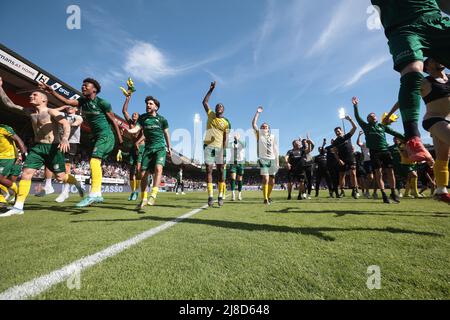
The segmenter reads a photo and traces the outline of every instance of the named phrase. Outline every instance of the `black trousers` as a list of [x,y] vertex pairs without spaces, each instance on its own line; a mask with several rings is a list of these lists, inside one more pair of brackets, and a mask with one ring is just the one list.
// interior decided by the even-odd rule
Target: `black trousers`
[[319,194],[320,186],[322,179],[325,179],[329,192],[332,193],[334,190],[331,176],[327,168],[318,168],[316,171],[316,195],[318,195]]

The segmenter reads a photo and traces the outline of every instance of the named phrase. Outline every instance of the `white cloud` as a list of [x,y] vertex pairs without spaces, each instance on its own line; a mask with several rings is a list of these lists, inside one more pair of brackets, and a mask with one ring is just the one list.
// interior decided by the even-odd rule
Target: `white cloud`
[[356,72],[357,73],[344,83],[343,87],[349,87],[355,84],[362,78],[367,74],[379,67],[391,59],[390,58],[389,56],[383,56],[383,57],[376,59],[374,59],[365,64],[361,69]]
[[126,59],[123,69],[137,80],[143,81],[147,84],[156,84],[163,78],[175,75],[180,71],[169,65],[167,57],[156,47],[150,43],[142,42],[136,42],[134,46],[127,52]]

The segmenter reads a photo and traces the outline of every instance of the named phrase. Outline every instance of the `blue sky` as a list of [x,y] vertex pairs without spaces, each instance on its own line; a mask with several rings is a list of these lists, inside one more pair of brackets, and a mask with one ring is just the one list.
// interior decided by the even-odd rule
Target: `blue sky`
[[[174,0],[156,1],[140,0],[118,1],[114,0],[80,1],[50,0],[36,1],[12,1],[0,11],[0,25],[3,44],[75,87],[79,88],[82,80],[88,76],[96,78],[103,84],[102,97],[110,101],[117,113],[121,114],[123,96],[118,88],[130,75],[135,80],[138,92],[134,95],[130,111],[144,112],[144,96],[153,95],[161,101],[160,113],[168,119],[171,129],[184,128],[193,131],[193,114],[198,113],[205,119],[201,102],[212,80],[218,80],[217,89],[210,101],[212,106],[219,102],[225,104],[227,117],[235,128],[248,129],[257,106],[261,105],[266,108],[261,120],[280,130],[280,144],[282,154],[290,148],[292,140],[309,132],[318,145],[325,136],[329,140],[333,135],[333,128],[341,124],[337,111],[340,106],[352,112],[351,97],[356,94],[361,100],[361,111],[363,115],[373,111],[379,115],[388,110],[397,99],[400,78],[393,69],[383,30],[369,30],[368,25],[370,0],[226,0]],[[66,29],[67,7],[74,4],[81,8],[81,30]],[[423,133],[425,141],[430,142],[429,134]],[[395,123],[394,128],[401,131],[401,126]]]

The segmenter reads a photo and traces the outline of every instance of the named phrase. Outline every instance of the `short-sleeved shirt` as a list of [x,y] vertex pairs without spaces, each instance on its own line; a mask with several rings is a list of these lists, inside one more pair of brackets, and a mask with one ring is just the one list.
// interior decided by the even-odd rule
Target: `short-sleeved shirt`
[[245,162],[245,155],[246,147],[245,142],[241,141],[233,141],[229,144],[229,148],[232,149],[232,163],[237,164],[241,164]]
[[257,139],[258,144],[257,142],[258,157],[259,159],[268,160],[276,160],[275,137],[272,133],[267,135],[261,134],[260,130],[257,131],[255,131],[255,132]]
[[137,122],[138,127],[142,128],[145,138],[145,145],[147,150],[157,150],[161,149],[166,148],[166,142],[165,138],[164,131],[169,128],[168,121],[162,116],[158,114],[155,117],[147,113],[140,116]]
[[353,156],[353,150],[351,141],[352,135],[351,133],[347,133],[346,135],[339,137],[335,138],[333,145],[333,146],[337,148],[339,157],[342,159],[348,159],[348,158]]
[[210,147],[219,148],[223,148],[223,138],[225,133],[231,129],[231,125],[227,118],[218,118],[215,112],[209,110],[208,113],[207,129],[205,137],[204,144]]
[[[61,113],[62,116],[68,121],[71,126],[71,130],[69,138],[69,143],[74,144],[79,144],[80,142],[81,125],[76,127],[72,126],[72,124],[79,120],[83,121],[82,117],[78,115],[72,114]],[[63,135],[63,131],[61,128],[61,136]]]
[[372,5],[380,7],[380,16],[382,24],[385,29],[386,36],[389,37],[390,32],[396,28],[411,24],[424,15],[434,15],[441,16],[441,11],[436,1],[437,0],[372,0]]
[[302,149],[292,149],[288,151],[286,155],[288,158],[288,162],[292,167],[294,169],[298,168],[305,165],[305,160],[304,156],[303,151]]
[[15,159],[17,154],[17,152],[15,144],[13,139],[11,138],[16,134],[12,128],[8,126],[4,125],[0,125],[0,159]]
[[112,112],[111,104],[107,101],[101,98],[97,97],[93,100],[82,97],[78,99],[79,104],[79,108],[82,114],[85,118],[92,130],[92,134],[96,137],[107,135],[113,135],[110,122],[108,120],[107,113]]

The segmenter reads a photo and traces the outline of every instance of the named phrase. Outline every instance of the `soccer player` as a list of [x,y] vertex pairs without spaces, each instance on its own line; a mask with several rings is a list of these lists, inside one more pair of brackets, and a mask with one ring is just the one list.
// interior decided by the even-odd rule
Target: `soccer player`
[[385,185],[383,179],[383,170],[385,171],[391,190],[391,199],[398,204],[400,201],[395,189],[396,185],[393,160],[392,156],[388,149],[388,145],[386,139],[386,133],[394,136],[404,141],[404,137],[386,125],[379,123],[375,113],[370,113],[367,117],[367,123],[360,117],[358,105],[359,101],[357,97],[353,97],[352,102],[354,107],[355,117],[358,123],[364,131],[366,138],[366,144],[370,151],[372,165],[375,172],[375,176],[378,186],[381,191],[384,203],[389,204],[390,201],[385,192]]
[[[145,139],[143,134],[139,135],[128,134],[128,138],[129,138],[132,144],[130,149],[129,164],[128,162],[129,168],[130,180],[130,184],[132,192],[127,201],[135,201],[138,199],[139,193],[138,191],[141,185],[141,176],[140,178],[142,156],[145,148]],[[122,111],[123,115],[129,126],[131,130],[136,127],[139,117],[139,113],[133,113],[132,117],[129,116],[128,109],[129,103],[131,99],[132,93],[130,90],[126,96]]]
[[[154,206],[156,201],[164,167],[166,163],[167,156],[172,157],[168,122],[164,117],[158,114],[160,107],[160,102],[152,96],[148,96],[145,100],[146,106],[146,113],[141,115],[133,129],[128,129],[128,133],[141,135],[142,133],[145,137],[145,148],[142,156],[141,169],[141,200],[136,209],[139,211],[143,210],[147,205]],[[148,197],[147,187],[150,174],[154,177],[150,197]]]
[[315,171],[316,183],[315,198],[319,197],[320,186],[323,179],[325,179],[328,189],[329,193],[329,197],[332,198],[333,196],[333,191],[334,191],[330,174],[328,170],[327,161],[327,156],[325,147],[326,143],[326,139],[324,139],[322,147],[319,148],[319,154],[314,159],[316,167]]
[[399,105],[405,133],[407,151],[410,159],[419,162],[424,160],[433,163],[433,158],[423,145],[421,141],[418,126],[420,111],[421,88],[424,77],[422,73],[424,68],[423,56],[434,57],[445,66],[450,68],[450,20],[443,16],[436,0],[404,0],[400,1],[384,0],[372,0],[372,4],[380,8],[381,21],[384,27],[390,51],[394,61],[394,69],[401,74],[401,84],[399,94]]
[[231,142],[229,146],[232,151],[232,164],[229,165],[229,170],[231,174],[231,181],[232,201],[236,201],[236,196],[235,192],[236,186],[236,180],[238,185],[238,200],[242,201],[243,178],[244,174],[245,158],[245,151],[246,145],[244,141],[240,140],[240,135],[236,134],[233,141]]
[[181,189],[181,194],[184,195],[185,195],[184,188],[183,171],[183,166],[180,166],[180,168],[177,174],[176,187],[175,189],[176,195],[179,195],[179,191],[177,190]]
[[312,156],[312,152],[315,147],[314,142],[310,138],[308,134],[306,139],[301,139],[303,154],[305,161],[304,160],[305,180],[305,191],[303,195],[303,199],[307,199],[311,200],[311,195],[313,183],[313,170],[314,160]]
[[[427,109],[423,123],[423,128],[432,135],[436,154],[436,162],[434,166],[434,173],[437,185],[435,197],[439,200],[449,203],[449,198],[448,191],[446,188],[449,182],[449,173],[448,169],[450,138],[450,88],[449,75],[445,73],[445,66],[433,58],[428,58],[424,64],[424,71],[430,75],[422,81],[421,93]],[[398,102],[390,112],[388,116],[394,113],[400,107]]]
[[[327,168],[331,178],[332,190],[331,196],[333,197],[333,193],[335,194],[336,198],[340,198],[339,192],[340,176],[340,169],[339,160],[337,155],[338,151],[336,147],[328,146],[330,147],[325,147],[326,152]],[[335,144],[334,143],[334,139],[331,140],[331,145]]]
[[87,207],[93,204],[105,202],[102,196],[102,162],[111,154],[115,147],[115,137],[110,125],[114,128],[119,144],[122,145],[123,141],[120,130],[110,103],[98,96],[101,91],[101,85],[94,79],[88,78],[83,81],[81,90],[83,96],[77,100],[73,100],[67,99],[54,91],[51,87],[46,84],[41,82],[39,85],[41,89],[55,97],[66,105],[72,106],[78,108],[87,121],[92,131],[93,136],[94,148],[91,155],[90,164],[92,180],[90,194],[75,206],[80,207]]
[[[75,158],[78,153],[78,147],[80,143],[81,125],[83,122],[83,118],[77,114],[78,110],[76,107],[70,106],[65,106],[56,110],[65,112],[61,114],[70,123],[71,129],[69,140],[70,149],[65,155],[65,163],[66,173],[69,174],[71,173],[71,169],[75,162]],[[68,183],[64,183],[61,194],[57,197],[55,201],[59,203],[62,203],[69,198],[70,192],[70,186]]]
[[[75,185],[81,197],[84,197],[84,192],[79,183],[72,175],[66,174],[65,170],[64,153],[69,151],[70,146],[68,141],[70,133],[70,125],[58,111],[48,108],[48,97],[43,93],[39,91],[32,92],[30,96],[30,103],[33,108],[27,108],[14,104],[6,94],[2,87],[2,80],[0,77],[0,98],[4,105],[13,111],[19,112],[31,118],[32,125],[36,144],[30,151],[25,161],[21,179],[15,204],[13,208],[0,217],[6,217],[24,214],[24,204],[31,187],[31,180],[35,172],[44,166],[48,167],[56,176],[59,181]],[[63,126],[64,132],[63,136],[60,138],[59,124]]]
[[224,173],[226,158],[225,150],[227,146],[227,141],[228,133],[231,128],[231,124],[224,116],[225,109],[223,104],[220,103],[216,105],[215,112],[210,109],[209,102],[210,97],[216,86],[216,82],[215,81],[211,83],[210,88],[203,101],[203,105],[208,117],[207,125],[207,129],[204,142],[204,153],[207,175],[208,205],[212,207],[214,203],[213,184],[213,176],[214,164],[218,172],[218,205],[221,207],[224,203],[224,197],[226,186]]
[[[358,136],[357,143],[357,144],[360,148],[363,156],[363,166],[365,174],[365,181],[366,191],[364,195],[367,199],[371,199],[370,192],[369,188],[373,185],[374,177],[374,172],[370,156],[370,151],[368,147],[367,149],[366,143],[362,142],[361,138],[364,133],[361,129]],[[377,193],[377,188],[375,187],[373,194],[374,198]]]
[[408,158],[408,154],[406,151],[406,145],[398,138],[394,137],[394,142],[398,149],[400,156],[400,165],[398,174],[405,179],[405,191],[403,197],[407,197],[420,198],[418,190],[418,176],[416,168],[416,163]]
[[11,197],[15,197],[18,191],[15,181],[11,180],[10,177],[17,173],[13,172],[19,160],[18,154],[16,146],[18,146],[23,155],[27,155],[27,149],[21,139],[12,128],[6,125],[0,124],[0,207],[5,207],[7,204],[7,200]]
[[287,200],[292,200],[292,194],[293,184],[297,182],[299,185],[299,191],[298,200],[301,200],[304,190],[305,174],[304,170],[305,166],[304,164],[305,160],[303,153],[302,146],[300,140],[294,140],[292,144],[294,148],[288,151],[285,157],[286,164],[288,171],[288,196]]
[[337,127],[334,131],[336,136],[332,143],[332,147],[336,147],[337,151],[336,156],[338,160],[340,168],[339,179],[339,184],[341,191],[340,197],[345,196],[345,180],[346,172],[350,170],[350,181],[352,189],[352,196],[354,199],[358,199],[358,187],[356,173],[356,163],[353,152],[353,148],[351,140],[357,129],[356,125],[350,116],[346,115],[345,119],[351,123],[352,127],[351,131],[345,135],[341,127]]
[[258,154],[260,169],[260,173],[262,177],[264,204],[269,205],[272,203],[271,194],[275,184],[275,177],[278,171],[279,165],[279,151],[276,137],[270,132],[270,126],[264,122],[258,130],[258,120],[260,115],[263,111],[263,107],[259,107],[252,121],[252,126],[256,134]]

